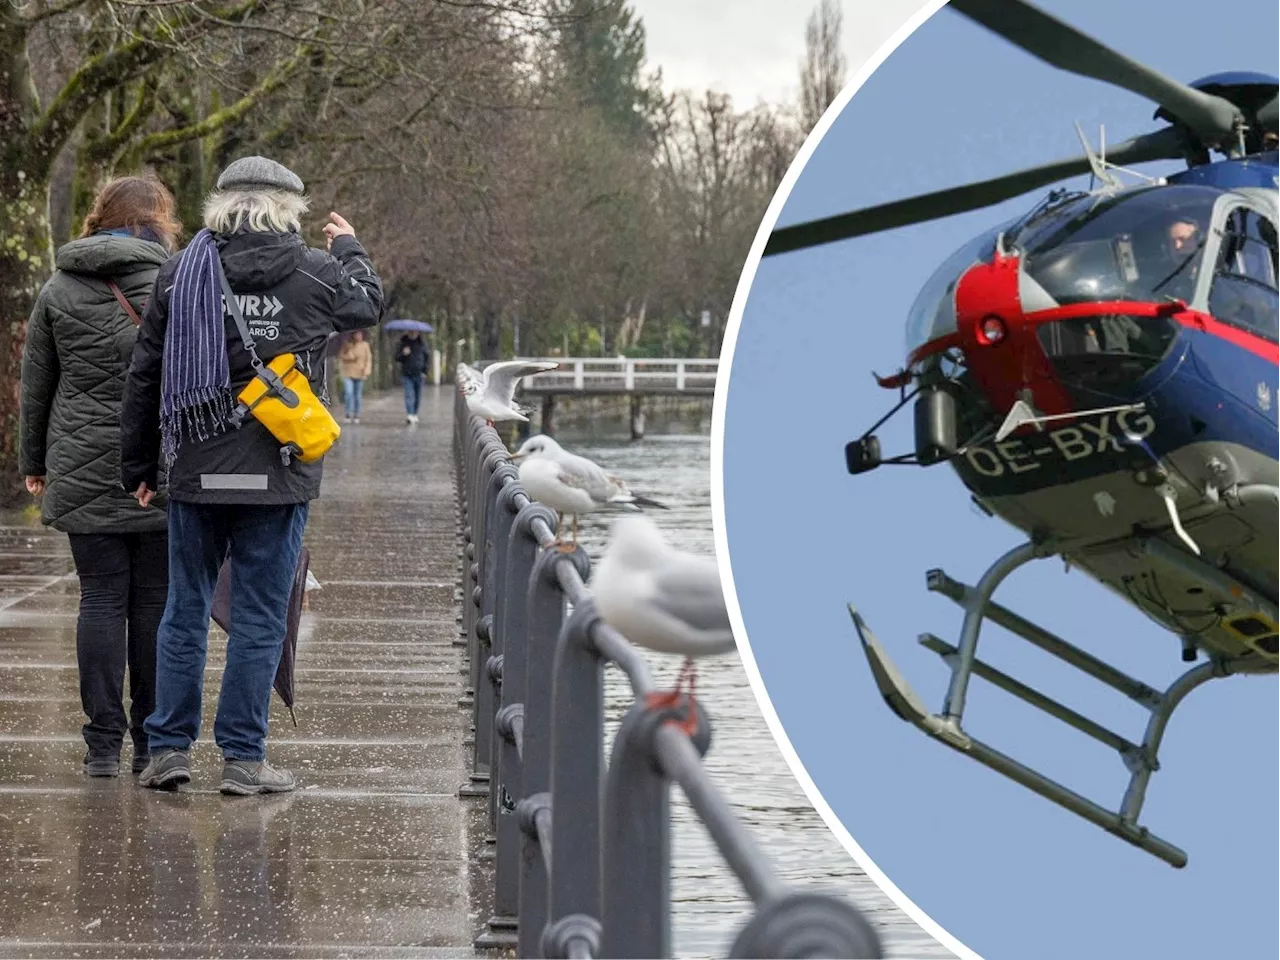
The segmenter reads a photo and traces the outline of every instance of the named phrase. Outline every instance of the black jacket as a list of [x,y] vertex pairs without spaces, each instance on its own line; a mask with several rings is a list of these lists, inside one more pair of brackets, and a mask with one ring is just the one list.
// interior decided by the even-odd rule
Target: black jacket
[[[240,232],[215,238],[223,267],[264,363],[284,353],[299,354],[316,395],[323,395],[326,383],[325,354],[330,333],[374,326],[382,316],[384,291],[363,247],[353,237],[340,236],[332,244],[332,255],[306,246],[297,234]],[[196,503],[282,504],[306,502],[319,496],[323,462],[282,464],[278,441],[256,420],[248,416],[239,429],[230,428],[202,441],[184,439],[169,475],[169,494],[173,500]],[[160,421],[163,348],[177,257],[161,268],[143,320],[126,386],[121,424],[122,484],[129,491],[145,481],[151,487],[157,479],[161,444]],[[224,318],[232,392],[237,395],[254,376],[250,360],[229,313]]]
[[58,250],[55,273],[42,289],[29,321],[22,361],[19,470],[26,476],[45,476],[47,485],[42,504],[42,521],[56,529],[73,534],[152,532],[167,528],[162,495],[145,511],[119,486],[120,414],[126,376],[138,330],[111,292],[107,281],[114,281],[138,312],[149,297],[157,271],[169,255],[161,245],[132,237],[98,235],[72,241]]
[[[402,375],[406,377],[421,377],[425,374],[427,367],[427,354],[424,340],[421,335],[415,338],[404,336],[400,339],[397,351],[396,362],[400,364],[402,369]],[[411,351],[407,356],[404,352],[405,347]]]

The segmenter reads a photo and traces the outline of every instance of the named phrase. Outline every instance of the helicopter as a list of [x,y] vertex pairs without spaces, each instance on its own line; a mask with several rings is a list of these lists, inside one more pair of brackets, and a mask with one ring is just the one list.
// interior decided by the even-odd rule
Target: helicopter
[[[877,688],[893,712],[928,735],[1174,867],[1185,867],[1188,855],[1139,821],[1169,717],[1191,691],[1217,677],[1278,672],[1277,527],[1280,516],[1280,454],[1277,427],[1277,77],[1245,71],[1218,73],[1186,85],[1132,60],[1024,0],[951,0],[950,8],[1051,66],[1111,84],[1155,102],[1162,129],[1095,150],[1081,132],[1082,155],[979,182],[775,229],[763,248],[766,258],[979,209],[1085,174],[1093,175],[1089,191],[1054,188],[1025,214],[983,232],[944,261],[920,291],[906,318],[908,355],[900,370],[876,382],[898,393],[897,403],[844,450],[848,472],[856,476],[888,465],[951,466],[981,511],[1015,526],[1027,539],[995,560],[973,586],[928,570],[926,587],[956,603],[965,614],[955,645],[927,633],[918,639],[950,667],[950,679],[941,711],[929,711],[854,606],[848,607]],[[1102,584],[1174,636],[1187,670],[1164,691],[1154,688],[994,601],[996,588],[1020,566],[1055,557]],[[974,737],[962,725],[971,680],[975,675],[1117,752],[1130,776],[1121,801],[1113,810]],[[988,620],[1150,711],[1141,741],[1125,737],[976,657],[980,631]],[[914,450],[886,457],[875,430],[913,403]],[[1159,160],[1183,160],[1186,169],[1155,179],[1129,168]]]

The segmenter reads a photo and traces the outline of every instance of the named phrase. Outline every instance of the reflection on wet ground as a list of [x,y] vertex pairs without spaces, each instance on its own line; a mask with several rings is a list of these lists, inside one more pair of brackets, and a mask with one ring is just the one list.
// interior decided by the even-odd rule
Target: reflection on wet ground
[[[455,791],[465,777],[465,714],[456,706],[462,687],[460,648],[454,646],[457,551],[450,446],[451,393],[428,390],[418,428],[405,427],[394,396],[371,401],[362,425],[348,427],[328,460],[322,498],[314,506],[306,538],[322,590],[311,595],[298,646],[297,728],[279,702],[272,700],[270,756],[299,776],[298,793],[274,797],[226,798],[215,791],[221,759],[207,739],[192,750],[193,782],[175,795],[142,790],[128,773],[113,781],[84,777],[74,635],[78,588],[65,538],[19,512],[0,514],[0,956],[173,957],[470,956],[473,931],[466,810]],[[226,638],[214,629],[206,684],[205,735],[209,737]]]

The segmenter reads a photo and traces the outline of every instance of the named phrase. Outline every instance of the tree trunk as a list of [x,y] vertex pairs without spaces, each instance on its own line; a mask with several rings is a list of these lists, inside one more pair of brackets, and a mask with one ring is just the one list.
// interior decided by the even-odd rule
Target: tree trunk
[[482,360],[501,360],[501,328],[499,312],[486,302],[481,309],[481,337],[480,352]]
[[0,502],[10,502],[18,492],[17,477],[18,419],[21,364],[27,320],[45,279],[51,272],[53,256],[49,217],[49,158],[38,152],[28,132],[39,107],[26,56],[26,32],[7,21],[0,30]]
[[0,359],[0,502],[9,502],[16,493],[21,358],[25,341],[26,323],[42,286],[54,266],[48,209],[48,183],[43,175],[27,177],[26,168],[40,165],[25,162],[21,142],[10,141],[3,150],[3,161],[0,167]]

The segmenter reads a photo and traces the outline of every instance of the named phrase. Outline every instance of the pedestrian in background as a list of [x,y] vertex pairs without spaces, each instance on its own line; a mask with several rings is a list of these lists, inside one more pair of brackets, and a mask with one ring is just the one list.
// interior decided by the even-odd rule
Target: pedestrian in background
[[[166,602],[168,559],[163,495],[142,511],[119,484],[120,414],[126,376],[138,329],[138,316],[150,296],[158,269],[169,258],[181,230],[171,193],[154,177],[123,177],[102,187],[78,237],[57,251],[55,272],[41,292],[29,321],[22,362],[20,413],[20,467],[28,491],[42,498],[42,523],[67,533],[80,587],[76,648],[81,704],[87,720],[81,731],[88,749],[82,765],[89,776],[118,777],[125,732],[132,736],[132,771],[140,773],[150,759],[143,723],[154,707],[156,636]],[[127,718],[123,700],[126,666],[130,701]]]
[[359,423],[361,410],[364,382],[372,374],[373,362],[371,350],[362,330],[355,330],[339,352],[340,375],[343,380],[345,414],[347,422]]
[[421,400],[423,381],[427,367],[427,356],[425,343],[417,331],[410,331],[400,339],[396,362],[400,364],[405,396],[406,422],[411,425],[419,423],[418,413]]
[[162,463],[169,474],[170,590],[157,641],[156,709],[145,724],[153,759],[139,779],[145,787],[171,788],[191,780],[188,752],[199,733],[211,606],[220,567],[229,556],[231,625],[213,735],[224,759],[220,789],[232,795],[294,790],[294,776],[266,762],[269,703],[286,633],[287,608],[311,500],[319,496],[323,458],[309,463],[283,457],[276,437],[252,415],[233,427],[237,395],[254,379],[253,365],[222,294],[223,276],[259,349],[272,348],[264,363],[291,352],[318,397],[323,394],[328,336],[379,322],[384,304],[381,283],[351,225],[334,212],[324,228],[330,253],[307,247],[298,233],[308,206],[302,181],[286,167],[263,157],[246,157],[225,168],[204,208],[205,227],[185,250],[162,267],[146,311],[125,390],[122,424],[122,482],[143,505],[150,504]]

